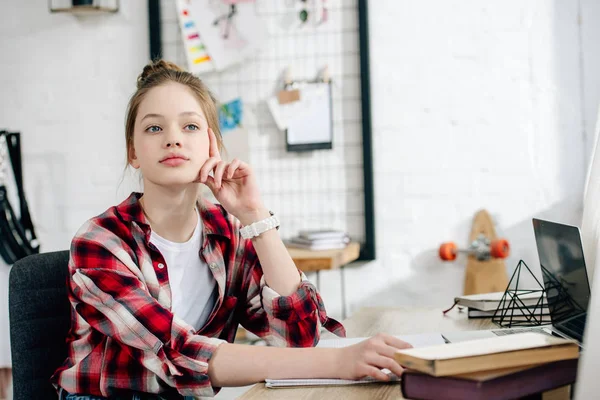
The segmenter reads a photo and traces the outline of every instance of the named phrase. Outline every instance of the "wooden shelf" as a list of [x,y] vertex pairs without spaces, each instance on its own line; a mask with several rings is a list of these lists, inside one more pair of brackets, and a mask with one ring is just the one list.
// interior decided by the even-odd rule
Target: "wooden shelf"
[[341,268],[339,267],[358,259],[360,251],[360,244],[356,242],[351,242],[345,249],[328,250],[316,251],[290,247],[287,247],[289,253],[298,268],[304,272],[311,272],[315,271]]

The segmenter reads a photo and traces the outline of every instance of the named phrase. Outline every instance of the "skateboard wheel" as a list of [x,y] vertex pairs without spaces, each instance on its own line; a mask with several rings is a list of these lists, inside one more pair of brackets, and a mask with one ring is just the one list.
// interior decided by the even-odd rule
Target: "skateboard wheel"
[[506,258],[509,254],[510,249],[509,242],[505,239],[500,239],[494,240],[490,243],[490,253],[493,258]]
[[447,261],[452,261],[456,259],[457,255],[457,246],[455,243],[451,242],[447,242],[442,244],[439,249],[439,256],[442,260]]

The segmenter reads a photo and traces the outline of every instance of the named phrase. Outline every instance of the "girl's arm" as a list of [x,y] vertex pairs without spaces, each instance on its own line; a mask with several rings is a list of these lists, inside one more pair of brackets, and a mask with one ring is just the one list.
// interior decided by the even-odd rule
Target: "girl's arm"
[[209,364],[208,373],[213,386],[219,387],[248,385],[268,379],[301,379],[324,378],[358,379],[367,376],[384,381],[389,380],[389,376],[380,370],[386,368],[396,375],[401,376],[403,368],[393,360],[393,355],[399,349],[412,347],[398,338],[385,334],[380,334],[357,344],[342,348],[283,348],[241,345],[225,343],[218,347]]
[[[294,263],[276,229],[272,229],[252,239],[252,243],[257,254],[268,286],[280,295],[284,296],[288,296],[292,294],[298,289],[300,282],[300,277],[297,269]],[[270,216],[269,212],[265,209],[261,210],[250,211],[246,214],[240,216],[240,222],[245,226]]]
[[210,146],[209,157],[202,167],[196,181],[207,185],[226,212],[236,217],[239,221],[232,221],[237,243],[233,245],[236,262],[245,267],[245,282],[242,291],[246,293],[247,304],[241,321],[243,326],[259,336],[267,338],[271,344],[282,344],[293,347],[315,346],[319,339],[319,324],[340,336],[346,336],[342,325],[327,316],[320,296],[314,287],[308,281],[302,282],[303,276],[298,270],[275,229],[263,233],[250,241],[242,240],[237,224],[248,225],[270,216],[262,202],[255,176],[249,165],[236,159],[229,164],[221,159],[216,138],[213,131],[209,129]]
[[[207,185],[221,205],[231,214],[238,218],[244,226],[269,217],[270,215],[263,205],[254,173],[248,164],[236,159],[229,163],[222,161],[215,133],[209,127],[208,132],[210,146],[209,151],[209,157],[202,166],[196,181]],[[277,232],[273,229],[252,240],[264,272],[265,278],[268,285],[281,296],[289,296],[297,290],[300,284],[299,273]]]

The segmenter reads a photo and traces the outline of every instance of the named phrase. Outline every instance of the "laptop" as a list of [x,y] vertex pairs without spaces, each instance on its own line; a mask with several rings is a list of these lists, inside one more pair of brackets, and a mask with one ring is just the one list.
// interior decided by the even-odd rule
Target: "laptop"
[[576,340],[581,347],[587,316],[587,310],[590,297],[590,289],[584,257],[580,231],[578,227],[533,218],[533,224],[536,244],[539,257],[549,310],[551,324],[531,327],[503,328],[488,330],[442,333],[444,340],[449,343],[533,331]]

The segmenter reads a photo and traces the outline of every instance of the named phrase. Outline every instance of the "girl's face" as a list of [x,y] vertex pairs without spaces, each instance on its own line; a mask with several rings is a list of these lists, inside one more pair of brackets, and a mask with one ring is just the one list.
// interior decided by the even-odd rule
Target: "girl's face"
[[161,186],[185,185],[193,182],[197,177],[200,169],[209,156],[209,147],[208,122],[200,104],[190,88],[178,83],[171,82],[151,89],[146,95],[139,106],[134,128],[133,149],[130,150],[130,164],[135,168],[141,170],[144,179]]

